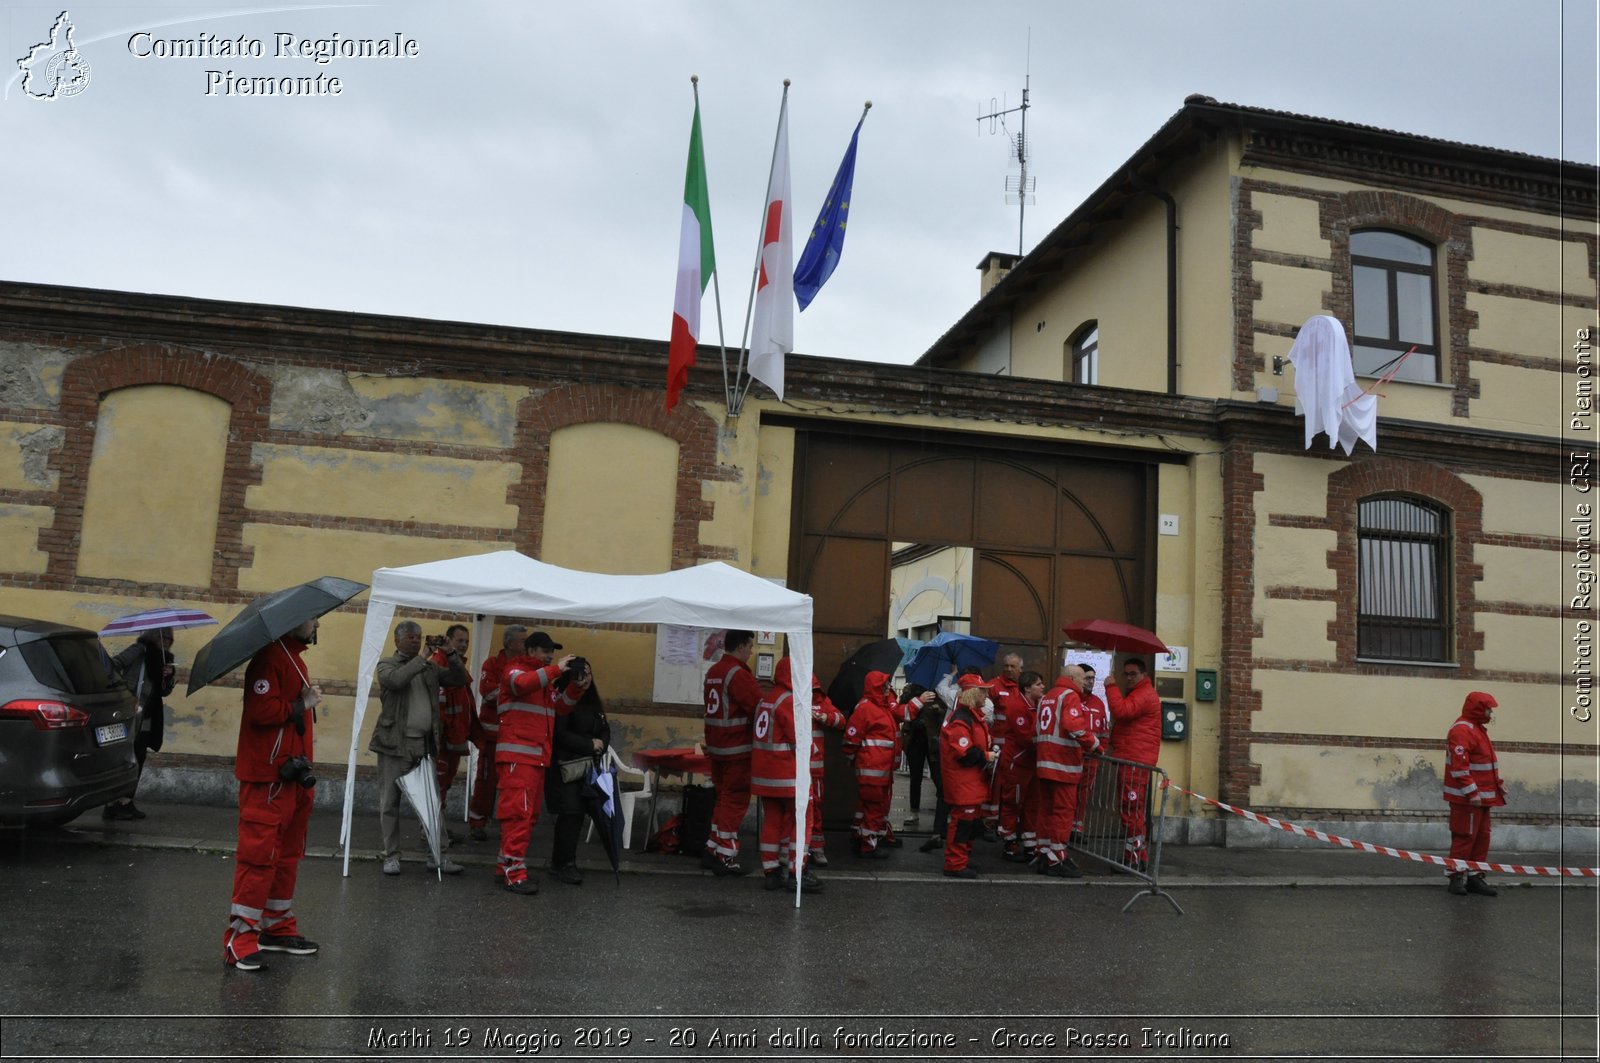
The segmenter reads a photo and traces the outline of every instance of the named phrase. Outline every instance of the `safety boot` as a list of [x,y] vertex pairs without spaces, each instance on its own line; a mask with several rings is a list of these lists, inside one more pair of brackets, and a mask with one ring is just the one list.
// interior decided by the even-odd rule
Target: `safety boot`
[[1495,897],[1498,893],[1497,888],[1487,882],[1483,875],[1467,875],[1464,892],[1489,897]]
[[1453,895],[1466,895],[1468,891],[1466,883],[1466,876],[1458,873],[1449,875],[1448,881],[1447,892]]

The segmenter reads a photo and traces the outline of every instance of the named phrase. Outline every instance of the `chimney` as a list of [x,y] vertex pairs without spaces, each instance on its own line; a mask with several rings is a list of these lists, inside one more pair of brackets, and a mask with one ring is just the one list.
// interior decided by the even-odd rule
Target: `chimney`
[[1002,252],[990,251],[977,266],[980,272],[980,299],[988,294],[996,284],[1006,276],[1019,260],[1019,255]]

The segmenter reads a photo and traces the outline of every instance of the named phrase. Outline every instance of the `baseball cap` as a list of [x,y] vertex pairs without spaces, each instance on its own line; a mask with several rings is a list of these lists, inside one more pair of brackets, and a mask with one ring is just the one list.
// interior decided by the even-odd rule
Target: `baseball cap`
[[557,652],[563,648],[561,644],[555,643],[547,633],[542,631],[537,631],[528,635],[525,644],[528,649],[543,649]]
[[977,675],[966,674],[959,677],[957,681],[960,690],[964,690],[977,688],[988,689],[992,687],[992,683]]

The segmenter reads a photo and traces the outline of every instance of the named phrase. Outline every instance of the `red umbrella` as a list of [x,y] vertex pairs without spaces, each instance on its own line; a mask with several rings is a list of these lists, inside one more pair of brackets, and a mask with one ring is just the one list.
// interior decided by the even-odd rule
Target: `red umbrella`
[[1115,652],[1156,654],[1168,652],[1168,648],[1154,633],[1125,622],[1097,619],[1078,621],[1064,626],[1063,631],[1074,640],[1097,648]]

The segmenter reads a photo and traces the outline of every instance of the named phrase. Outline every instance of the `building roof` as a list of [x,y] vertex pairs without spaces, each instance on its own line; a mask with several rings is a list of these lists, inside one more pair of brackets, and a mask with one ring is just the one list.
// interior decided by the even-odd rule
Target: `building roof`
[[1589,221],[1600,218],[1597,203],[1600,167],[1391,130],[1374,126],[1222,102],[1196,93],[1070,214],[1021,259],[915,362],[919,365],[937,365],[961,354],[1003,320],[1017,300],[1035,291],[1069,254],[1095,241],[1095,229],[1118,219],[1126,202],[1156,189],[1166,168],[1227,132],[1241,136],[1246,163],[1349,179],[1424,194],[1442,194]]

